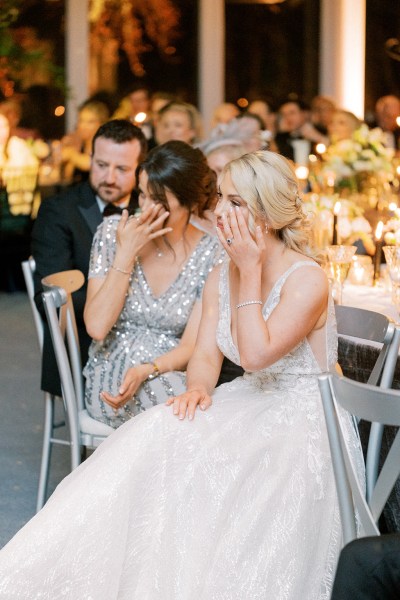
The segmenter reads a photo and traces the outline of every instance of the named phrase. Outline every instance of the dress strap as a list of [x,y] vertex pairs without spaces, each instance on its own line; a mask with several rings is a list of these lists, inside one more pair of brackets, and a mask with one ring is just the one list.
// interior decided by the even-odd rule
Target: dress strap
[[275,283],[269,295],[269,299],[270,298],[280,293],[281,290],[288,277],[296,270],[299,268],[306,266],[321,268],[316,262],[312,262],[303,260],[305,261],[298,261],[291,265],[278,279]]

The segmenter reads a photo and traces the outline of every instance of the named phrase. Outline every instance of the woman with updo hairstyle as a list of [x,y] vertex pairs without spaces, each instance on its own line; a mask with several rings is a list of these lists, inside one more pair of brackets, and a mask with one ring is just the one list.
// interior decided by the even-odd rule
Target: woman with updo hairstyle
[[140,215],[128,217],[128,212],[105,219],[98,229],[93,242],[90,267],[87,300],[84,317],[88,333],[94,340],[89,350],[89,359],[84,371],[86,379],[86,408],[93,418],[116,428],[131,417],[183,390],[185,379],[184,371],[193,349],[200,317],[202,289],[209,273],[220,258],[222,252],[218,240],[195,227],[190,221],[192,213],[202,217],[204,210],[216,199],[216,179],[201,151],[179,141],[172,141],[153,149],[138,169]]
[[255,235],[255,222],[260,220],[265,221],[269,233],[278,237],[284,243],[286,248],[299,252],[315,259],[319,256],[316,251],[310,247],[310,222],[303,209],[303,203],[300,197],[297,179],[290,163],[277,153],[263,151],[244,155],[241,159],[232,161],[225,167],[225,173],[229,173],[231,180],[242,197],[246,198],[249,214],[249,230]]
[[[229,258],[211,272],[205,285],[199,331],[186,374],[186,391],[134,418],[108,438],[93,455],[62,484],[36,520],[32,520],[0,553],[0,569],[4,574],[3,596],[23,600],[27,595],[54,598],[56,590],[67,589],[70,598],[127,598],[205,600],[328,600],[342,543],[339,507],[318,379],[319,374],[336,369],[337,339],[333,302],[325,272],[309,255],[306,239],[300,236],[302,220],[296,183],[285,158],[264,150],[236,159],[226,166],[219,179],[219,199],[216,209],[218,237]],[[339,416],[357,477],[363,482],[363,455],[351,417],[346,413]],[[216,388],[224,354],[245,370],[244,375]],[[114,267],[126,268],[119,252]],[[135,312],[147,313],[145,304]],[[136,307],[135,296],[128,301]],[[149,374],[160,377],[155,369]]]

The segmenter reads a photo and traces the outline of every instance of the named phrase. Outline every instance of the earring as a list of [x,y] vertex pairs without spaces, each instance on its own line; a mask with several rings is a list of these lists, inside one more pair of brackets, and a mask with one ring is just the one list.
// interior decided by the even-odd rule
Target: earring
[[267,223],[265,226],[265,233],[268,234],[269,232],[269,228]]

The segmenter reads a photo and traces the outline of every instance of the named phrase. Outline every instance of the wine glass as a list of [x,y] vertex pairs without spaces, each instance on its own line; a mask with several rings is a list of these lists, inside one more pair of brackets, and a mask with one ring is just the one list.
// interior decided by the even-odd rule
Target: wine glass
[[400,246],[384,246],[383,249],[384,253],[390,280],[391,281],[392,297],[392,301],[398,313],[400,313]]
[[340,245],[331,245],[326,247],[332,278],[334,282],[336,303],[340,305],[342,302],[342,294],[343,284],[346,279],[352,262],[352,258],[358,248],[356,246]]

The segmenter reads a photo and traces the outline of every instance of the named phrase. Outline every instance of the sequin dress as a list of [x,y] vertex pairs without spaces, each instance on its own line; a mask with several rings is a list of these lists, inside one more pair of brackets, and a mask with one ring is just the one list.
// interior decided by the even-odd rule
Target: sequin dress
[[[93,342],[89,350],[89,358],[84,370],[86,381],[85,403],[90,416],[116,428],[131,417],[157,404],[165,401],[167,397],[181,393],[185,388],[185,373],[177,371],[166,373],[153,380],[144,382],[135,395],[133,399],[115,413],[109,405],[102,400],[100,393],[105,390],[116,396],[125,373],[130,367],[154,360],[177,346],[183,333],[195,302],[200,299],[206,278],[214,266],[222,260],[223,252],[218,241],[209,235],[203,235],[178,276],[165,292],[158,297],[153,295],[138,257],[131,276],[125,303],[119,318],[104,340],[100,342]],[[89,271],[89,277],[105,277],[114,259],[116,243],[116,230],[120,217],[114,216],[104,220],[97,230],[93,241]]]
[[[276,600],[328,600],[341,543],[339,515],[328,442],[316,375],[336,363],[337,341],[333,304],[330,300],[325,332],[315,349],[306,338],[287,355],[268,368],[238,378],[216,389],[209,411],[197,411],[194,421],[179,421],[166,406],[157,406],[129,421],[102,443],[92,456],[61,483],[42,511],[0,552],[0,598],[10,600]],[[220,312],[217,338],[220,349],[235,362],[239,356],[231,335],[228,268],[221,267]],[[278,302],[282,288],[294,269],[320,268],[310,261],[296,263],[277,281],[262,309],[266,321]],[[362,476],[362,454],[350,417],[346,418],[349,445]],[[325,364],[317,363],[317,354]]]

